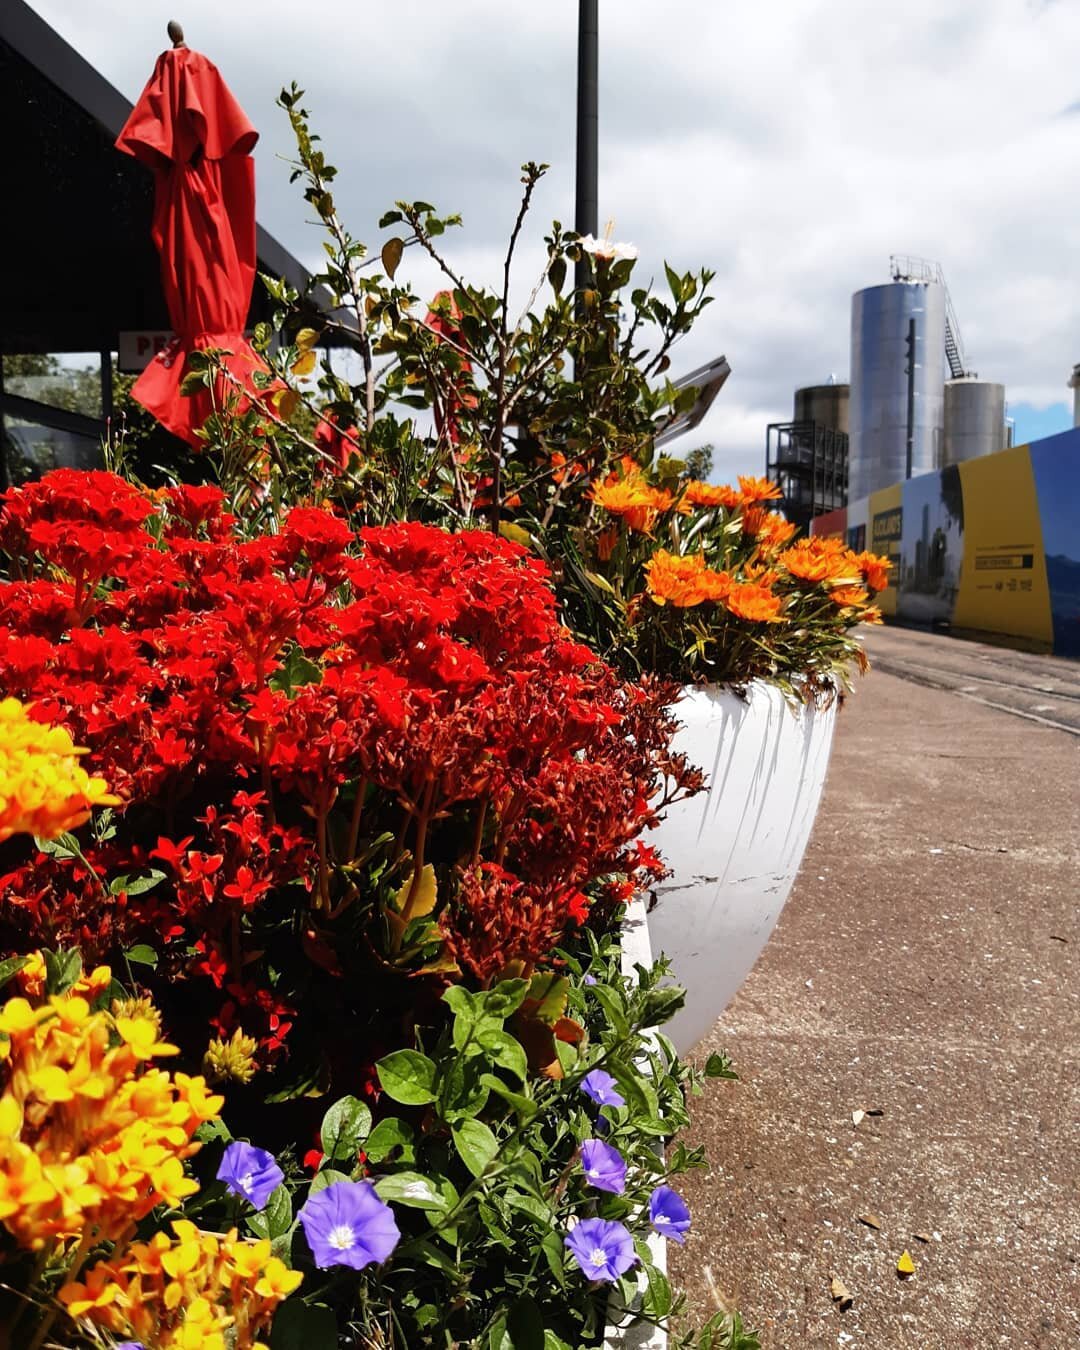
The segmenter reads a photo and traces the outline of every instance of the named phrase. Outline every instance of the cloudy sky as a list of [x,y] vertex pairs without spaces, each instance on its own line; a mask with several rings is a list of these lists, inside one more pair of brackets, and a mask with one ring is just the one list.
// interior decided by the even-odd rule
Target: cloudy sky
[[[794,387],[848,374],[850,293],[887,279],[891,252],[919,254],[943,262],[972,367],[1005,385],[1022,440],[1068,426],[1066,378],[1080,355],[1080,0],[911,0],[889,6],[857,0],[600,0],[600,216],[642,251],[637,276],[661,275],[664,258],[680,269],[706,265],[716,270],[715,301],[676,360],[676,373],[725,352],[734,370],[699,437],[715,443],[719,475],[762,469],[766,423],[789,418]],[[280,86],[296,79],[340,175],[338,201],[356,236],[378,243],[377,217],[395,198],[423,198],[465,218],[447,244],[460,271],[474,280],[493,280],[516,205],[518,166],[528,158],[551,163],[522,254],[519,294],[527,296],[545,222],[573,223],[576,3],[478,0],[91,0],[31,0],[32,6],[125,94],[136,98],[164,41],[167,18],[181,19],[190,44],[214,58],[262,134],[257,154],[260,222],[306,263],[316,262],[320,243],[278,157],[289,152],[288,122],[273,103]],[[415,262],[407,274],[421,294],[434,288],[434,277]]]

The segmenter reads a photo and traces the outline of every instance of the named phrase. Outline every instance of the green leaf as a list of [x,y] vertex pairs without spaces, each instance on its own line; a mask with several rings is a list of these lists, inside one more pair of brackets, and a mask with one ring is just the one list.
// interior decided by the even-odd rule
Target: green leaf
[[544,1350],[545,1342],[543,1320],[540,1310],[534,1299],[528,1296],[522,1296],[512,1307],[508,1316],[506,1326],[507,1341],[512,1350]]
[[346,1096],[331,1106],[324,1116],[320,1128],[320,1138],[324,1158],[329,1161],[346,1161],[354,1166],[361,1145],[371,1129],[372,1117],[370,1109],[355,1097]]
[[511,1090],[495,1074],[483,1074],[480,1081],[493,1091],[505,1101],[525,1120],[535,1114],[538,1108],[536,1102],[530,1098]]
[[404,249],[404,241],[398,237],[393,237],[386,241],[381,250],[381,262],[388,277],[392,282],[401,260]]
[[521,1005],[529,992],[530,983],[523,979],[507,979],[501,981],[488,991],[479,997],[485,1013],[504,1020],[513,1014]]
[[590,990],[591,994],[602,1007],[608,1022],[618,1038],[623,1039],[629,1034],[630,1024],[623,1007],[622,1001],[615,990],[598,981]]
[[13,977],[29,963],[29,957],[25,956],[8,958],[0,962],[0,988],[7,984]]
[[147,876],[137,877],[122,876],[114,878],[110,883],[109,890],[111,895],[118,895],[122,892],[126,893],[129,897],[148,892],[165,879],[166,875],[163,871],[152,868]]
[[565,977],[544,973],[533,976],[528,995],[530,999],[537,1001],[538,1005],[534,1014],[537,1019],[551,1027],[564,1015],[569,987],[569,982]]
[[204,371],[189,371],[181,381],[179,391],[182,397],[191,397],[206,387],[206,375]]
[[375,1190],[381,1199],[415,1208],[445,1212],[448,1207],[447,1201],[431,1179],[413,1171],[402,1171],[374,1179]]
[[714,1052],[709,1055],[704,1066],[705,1077],[732,1080],[738,1080],[738,1075],[734,1070],[728,1055]]
[[309,1190],[309,1197],[316,1194],[337,1182],[348,1182],[352,1179],[346,1173],[329,1168],[318,1171],[312,1181]]
[[58,995],[66,992],[81,976],[83,969],[82,957],[77,950],[55,952],[45,951],[44,956],[46,968],[46,989],[49,995]]
[[549,269],[549,280],[556,295],[561,294],[566,279],[567,265],[565,257],[558,257],[551,265]]
[[464,1119],[455,1122],[452,1127],[452,1139],[459,1155],[474,1177],[481,1176],[499,1151],[499,1144],[491,1129],[481,1121],[473,1119]]
[[128,961],[156,969],[159,959],[158,954],[153,948],[146,944],[136,944],[124,953]]
[[264,1209],[248,1219],[248,1226],[256,1236],[273,1239],[284,1235],[292,1225],[293,1220],[291,1195],[287,1187],[282,1183],[271,1194]]
[[481,1048],[487,1052],[493,1062],[513,1074],[522,1082],[526,1079],[528,1070],[526,1053],[520,1043],[511,1035],[500,1028],[482,1027],[477,1036],[477,1041]]
[[411,1156],[413,1151],[414,1135],[411,1126],[396,1117],[387,1117],[376,1124],[364,1143],[364,1150],[370,1162],[377,1163],[384,1161],[395,1149],[400,1148]]
[[305,656],[299,646],[293,646],[282,663],[269,678],[268,683],[270,687],[292,698],[295,690],[306,685],[318,684],[322,683],[322,671],[319,665]]
[[376,1068],[382,1090],[393,1100],[406,1105],[422,1105],[435,1101],[436,1064],[426,1056],[413,1050],[400,1050],[387,1056],[377,1062]]
[[647,1027],[659,1026],[668,1021],[684,1006],[686,995],[684,989],[676,985],[667,985],[656,989],[649,990],[644,996],[641,1024]]
[[299,1299],[290,1298],[281,1305],[274,1317],[270,1342],[271,1350],[337,1350],[338,1344],[337,1320],[333,1311],[325,1305],[305,1303]]

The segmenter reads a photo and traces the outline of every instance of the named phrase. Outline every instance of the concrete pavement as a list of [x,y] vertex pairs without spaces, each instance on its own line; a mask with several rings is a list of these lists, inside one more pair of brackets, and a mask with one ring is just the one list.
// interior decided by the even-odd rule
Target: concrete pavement
[[[952,1350],[1028,1347],[1069,1350],[1080,1342],[1080,743],[1067,722],[1078,666],[987,648],[1005,668],[995,685],[983,649],[945,637],[892,630],[872,637],[881,666],[913,668],[919,684],[876,669],[843,708],[825,797],[799,880],[772,940],[744,988],[700,1049],[731,1052],[743,1081],[707,1085],[689,1139],[707,1145],[712,1168],[684,1179],[695,1225],[687,1246],[672,1253],[673,1272],[702,1317],[722,1302],[738,1307],[769,1350],[839,1346]],[[1055,699],[1054,718],[1002,706]],[[834,1273],[854,1296],[846,1312],[829,1297]],[[895,1264],[908,1249],[917,1274],[902,1281]]]

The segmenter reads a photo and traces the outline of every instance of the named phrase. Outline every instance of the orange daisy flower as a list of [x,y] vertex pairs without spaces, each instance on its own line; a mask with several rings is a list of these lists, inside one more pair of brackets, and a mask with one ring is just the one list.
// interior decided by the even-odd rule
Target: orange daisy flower
[[782,599],[764,586],[752,583],[743,583],[730,585],[723,598],[727,608],[738,617],[752,621],[765,622],[775,619],[778,615],[782,605]]
[[734,488],[724,485],[716,485],[701,481],[693,480],[686,485],[682,500],[691,506],[706,508],[722,507],[727,510],[735,510],[740,504],[740,495]]
[[703,603],[723,600],[732,584],[727,574],[713,571],[706,566],[703,554],[681,556],[659,549],[645,565],[647,591],[651,599],[659,605],[669,603],[678,608],[689,608]]
[[863,587],[854,585],[838,586],[832,589],[830,596],[833,602],[842,607],[858,607],[866,604],[869,599],[869,591]]
[[879,556],[865,551],[854,555],[854,559],[860,570],[865,584],[872,590],[876,592],[885,589],[889,584],[889,574],[892,564],[888,557]]
[[762,502],[779,499],[783,496],[779,486],[766,478],[753,476],[739,475],[740,498],[744,505],[752,505]]
[[592,501],[610,513],[623,519],[629,529],[643,533],[650,533],[659,514],[670,509],[674,503],[674,498],[668,490],[652,488],[642,476],[635,474],[622,479],[618,479],[594,486],[591,492]]
[[841,540],[813,536],[799,541],[780,555],[779,561],[792,576],[805,581],[838,584],[856,581],[862,574],[853,556]]

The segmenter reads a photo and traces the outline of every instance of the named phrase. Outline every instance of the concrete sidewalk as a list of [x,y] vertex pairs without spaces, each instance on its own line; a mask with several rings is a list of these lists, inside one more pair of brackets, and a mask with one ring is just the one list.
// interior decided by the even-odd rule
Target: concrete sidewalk
[[[826,794],[798,883],[773,938],[746,985],[700,1050],[726,1048],[743,1081],[708,1084],[688,1141],[706,1144],[712,1168],[684,1179],[695,1225],[688,1243],[672,1255],[674,1274],[702,1318],[723,1302],[739,1308],[766,1348],[856,1346],[950,1350],[1031,1346],[1061,1350],[1080,1345],[1080,748],[1077,736],[875,671],[842,710]],[[834,1272],[855,1298],[844,1312],[829,1297]],[[901,1281],[895,1263],[907,1248],[918,1270]]]

